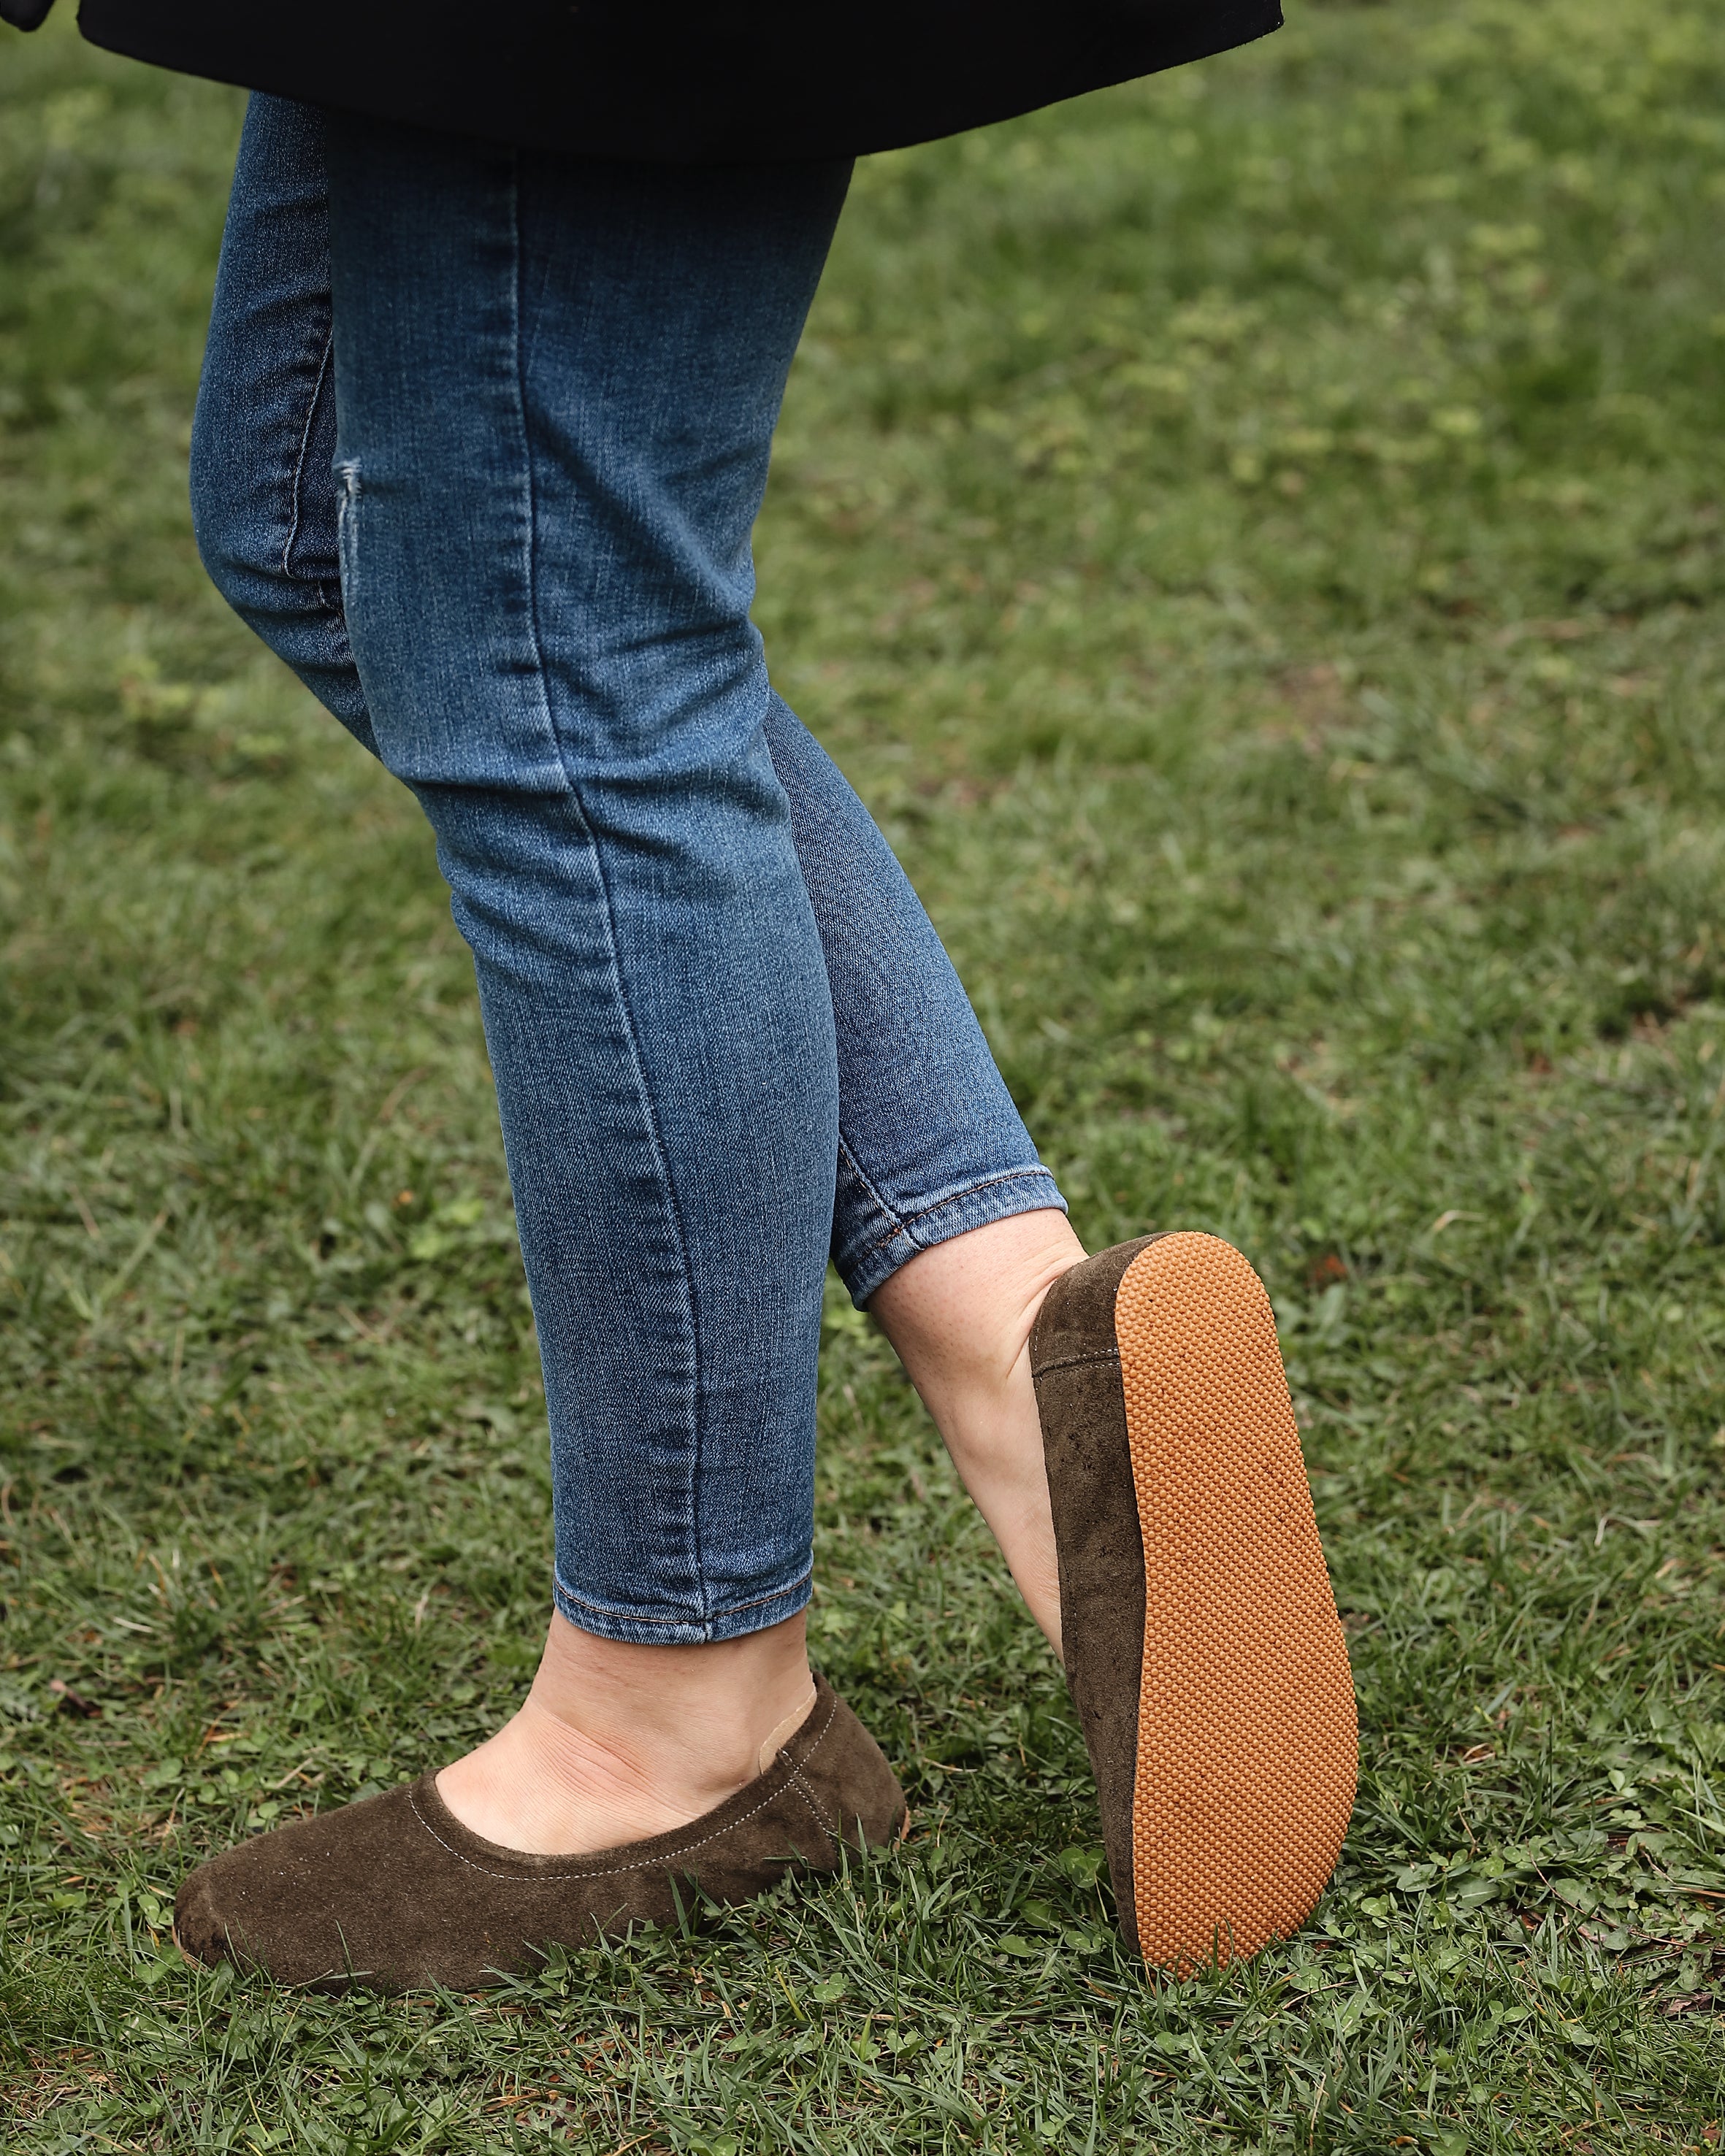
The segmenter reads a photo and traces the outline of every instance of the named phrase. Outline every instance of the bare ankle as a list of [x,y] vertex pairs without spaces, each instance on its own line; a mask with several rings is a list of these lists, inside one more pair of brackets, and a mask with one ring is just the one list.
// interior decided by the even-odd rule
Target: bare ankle
[[870,1305],[920,1392],[1007,1381],[1050,1286],[1086,1254],[1064,1214],[1050,1208],[986,1224],[919,1254],[883,1284]]
[[636,1646],[585,1633],[554,1614],[539,1669],[524,1705],[496,1736],[439,1774],[439,1793],[460,1820],[499,1845],[537,1853],[569,1853],[613,1845],[673,1829],[713,1808],[754,1777],[800,1723],[815,1697],[806,1657],[805,1620],[800,1616],[740,1640],[696,1646]]
[[806,1620],[801,1614],[763,1630],[721,1642],[653,1645],[606,1640],[572,1625],[559,1613],[554,1615],[529,1698],[540,1709],[581,1736],[651,1772],[679,1771],[684,1761],[697,1773],[746,1780],[756,1771],[760,1745],[785,1717],[806,1703],[813,1688],[807,1661]]
[[960,1475],[999,1543],[1032,1614],[1058,1654],[1060,1630],[1058,1569],[1040,1430],[1028,1361],[1029,1334],[1048,1289],[1085,1254],[1063,1214],[1045,1209],[992,1224],[920,1254],[883,1285],[871,1304],[941,1434]]

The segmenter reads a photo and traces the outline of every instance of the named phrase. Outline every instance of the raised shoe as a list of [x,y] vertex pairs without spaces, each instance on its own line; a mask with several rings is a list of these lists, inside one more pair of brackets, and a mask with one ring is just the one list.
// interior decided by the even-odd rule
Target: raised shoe
[[1046,1297],[1030,1341],[1059,1563],[1063,1658],[1097,1781],[1105,1850],[1124,1934],[1151,1964],[1184,1975],[1213,1960],[1224,1964],[1291,1934],[1312,1912],[1337,1860],[1352,1809],[1357,1772],[1357,1719],[1347,1648],[1323,1556],[1268,1295],[1244,1255],[1213,1235],[1176,1231],[1116,1246],[1065,1272]]

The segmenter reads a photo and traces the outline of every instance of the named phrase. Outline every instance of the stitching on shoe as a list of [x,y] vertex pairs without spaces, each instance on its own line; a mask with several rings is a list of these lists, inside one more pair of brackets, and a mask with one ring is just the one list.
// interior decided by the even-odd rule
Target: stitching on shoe
[[1070,1356],[1036,1365],[1033,1374],[1038,1377],[1066,1368],[1101,1364],[1120,1364],[1120,1356],[1118,1348],[1115,1348]]
[[[608,1878],[637,1870],[662,1868],[713,1842],[726,1837],[786,1793],[783,1786],[727,1826],[657,1857],[610,1867],[518,1875],[496,1871],[464,1855],[440,1835],[419,1807],[413,1787],[409,1784],[407,1794],[410,1807],[428,1835],[457,1861],[484,1875],[507,1883],[529,1886],[574,1880]],[[835,1694],[827,1720],[804,1756],[805,1763],[829,1731],[839,1703]],[[792,1784],[798,1779],[798,1763],[783,1753]]]
[[832,1823],[827,1819],[811,1788],[802,1775],[799,1766],[792,1763],[790,1768],[791,1779],[798,1791],[831,1841],[836,1851],[839,1842],[839,1835]]
[[671,1865],[680,1857],[689,1855],[713,1840],[721,1840],[768,1806],[785,1791],[781,1789],[725,1828],[661,1856],[612,1867],[520,1875],[502,1872],[476,1862],[450,1845],[425,1819],[410,1793],[409,1800],[417,1818],[430,1836],[457,1861],[482,1874],[507,1883],[527,1886],[577,1880],[605,1878],[640,1869],[651,1870]]
[[817,1827],[836,1854],[838,1845],[837,1839],[793,1767],[786,1793],[797,1795],[815,1819]]
[[[838,1698],[835,1693],[828,1716],[821,1730],[810,1744],[808,1749],[800,1760],[791,1762],[793,1770],[806,1764],[828,1732],[836,1717],[839,1703]],[[788,1743],[796,1742],[794,1736]]]

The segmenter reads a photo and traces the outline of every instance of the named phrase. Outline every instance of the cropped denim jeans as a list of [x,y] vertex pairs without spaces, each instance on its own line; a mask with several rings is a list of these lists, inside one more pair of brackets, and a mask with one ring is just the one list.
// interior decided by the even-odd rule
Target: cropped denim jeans
[[575,1625],[615,1640],[685,1643],[734,1637],[790,1616],[810,1595],[816,1357],[828,1256],[859,1304],[916,1252],[997,1218],[1063,1204],[1009,1097],[954,971],[893,855],[836,767],[770,685],[752,603],[751,538],[785,382],[847,189],[846,164],[683,169],[551,158],[256,97],[249,110],[229,215],[193,442],[193,511],[203,561],[234,608],[421,803],[473,957],[543,1369],[553,1460],[556,1604]]

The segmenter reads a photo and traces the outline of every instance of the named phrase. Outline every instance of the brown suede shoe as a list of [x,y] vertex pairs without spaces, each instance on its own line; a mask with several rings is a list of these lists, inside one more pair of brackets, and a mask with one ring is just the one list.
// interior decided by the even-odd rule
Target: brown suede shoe
[[827,1873],[838,1868],[841,1848],[883,1843],[902,1831],[907,1812],[901,1789],[874,1741],[823,1680],[816,1679],[815,1705],[770,1768],[721,1805],[676,1832],[579,1857],[517,1853],[485,1841],[455,1819],[437,1794],[435,1776],[279,1830],[229,1851],[188,1875],[177,1897],[173,1933],[183,1952],[212,1965],[224,1958],[261,1966],[282,1982],[337,1991],[353,1983],[386,1991],[434,1984],[468,1991],[538,1965],[537,1949],[554,1943],[574,1948],[645,1921],[670,1921],[692,1884],[721,1902],[744,1902],[767,1890],[793,1869]]
[[1057,1537],[1065,1665],[1098,1784],[1105,1846],[1125,1936],[1151,1964],[1185,1974],[1202,1963],[1239,1958],[1294,1931],[1313,1909],[1338,1856],[1352,1811],[1357,1773],[1357,1722],[1348,1659],[1318,1535],[1269,1300],[1247,1260],[1214,1236],[1172,1232],[1107,1250],[1063,1275],[1046,1299],[1030,1343]]

